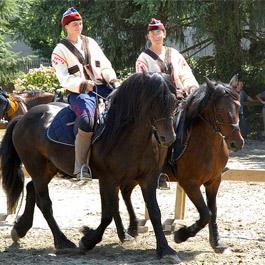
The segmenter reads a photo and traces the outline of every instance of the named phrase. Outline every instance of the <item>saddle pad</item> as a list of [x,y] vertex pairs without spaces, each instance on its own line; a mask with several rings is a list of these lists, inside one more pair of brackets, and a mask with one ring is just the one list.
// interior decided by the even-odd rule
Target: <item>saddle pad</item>
[[47,131],[47,135],[50,140],[55,142],[58,143],[67,145],[74,146],[76,132],[77,132],[75,124],[76,116],[74,112],[68,107],[66,107],[59,111],[52,122]]
[[178,115],[176,125],[176,139],[172,146],[171,155],[171,161],[175,161],[179,159],[181,157],[185,150],[187,145],[188,135],[187,131],[184,126],[184,114],[183,112],[179,112]]

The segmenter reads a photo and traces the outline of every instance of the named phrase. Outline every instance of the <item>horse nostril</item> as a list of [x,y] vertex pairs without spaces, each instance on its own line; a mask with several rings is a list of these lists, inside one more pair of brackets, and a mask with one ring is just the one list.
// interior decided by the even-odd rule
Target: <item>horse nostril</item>
[[233,140],[230,144],[231,149],[236,149],[236,144]]
[[163,143],[167,142],[166,141],[166,137],[164,136],[160,136],[159,139],[160,137],[160,142]]

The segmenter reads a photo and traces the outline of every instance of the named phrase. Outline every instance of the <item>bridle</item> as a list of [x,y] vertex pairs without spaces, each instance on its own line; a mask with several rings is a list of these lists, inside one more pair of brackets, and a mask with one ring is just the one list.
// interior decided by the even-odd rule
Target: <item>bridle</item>
[[[232,117],[232,113],[230,112],[228,112],[230,119],[231,117],[231,122],[223,122],[219,120],[217,114],[216,109],[214,103],[213,105],[213,120],[212,122],[208,120],[201,114],[199,114],[199,117],[212,129],[214,133],[218,134],[224,139],[228,139],[231,134],[235,131],[239,131],[240,129],[239,125],[239,121],[237,122],[234,121]],[[223,125],[229,126],[233,129],[232,130],[229,135],[225,135],[222,131],[220,127]],[[238,101],[238,100],[232,93],[227,90],[225,90],[225,93],[233,98],[233,101],[236,105],[236,101]]]
[[159,145],[163,145],[160,140],[160,139],[157,127],[154,125],[161,122],[165,120],[173,120],[173,115],[172,115],[168,117],[157,118],[159,119],[153,119],[152,122],[151,126],[152,128],[152,132]]

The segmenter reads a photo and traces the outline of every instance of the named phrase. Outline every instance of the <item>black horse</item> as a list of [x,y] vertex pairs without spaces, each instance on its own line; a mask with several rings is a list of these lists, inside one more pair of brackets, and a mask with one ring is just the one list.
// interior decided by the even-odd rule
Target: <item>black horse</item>
[[[160,212],[156,198],[156,191],[157,177],[164,162],[168,147],[176,139],[173,124],[173,116],[176,106],[176,98],[174,92],[174,88],[166,76],[158,74],[134,74],[124,82],[114,96],[107,117],[104,131],[97,139],[92,146],[91,165],[94,178],[99,179],[100,190],[102,205],[102,216],[101,223],[95,231],[87,228],[83,230],[84,236],[80,243],[83,250],[92,249],[102,238],[103,233],[114,217],[120,240],[124,241],[126,236],[119,213],[118,204],[118,193],[120,186],[130,186],[132,182],[140,185],[154,229],[157,241],[157,253],[159,257],[176,254],[174,250],[169,247],[162,229]],[[55,174],[60,171],[72,176],[74,164],[74,148],[70,146],[65,146],[49,141],[47,137],[47,129],[52,119],[61,109],[60,105],[49,104],[34,107],[22,117],[14,120],[8,127],[2,143],[2,183],[7,195],[9,208],[12,209],[16,204],[23,188],[23,173],[21,169],[21,160],[32,179],[27,185],[26,207],[23,214],[13,227],[11,235],[15,241],[24,236],[32,225],[35,202],[41,210],[54,236],[55,249],[59,250],[77,247],[62,233],[53,216],[52,205],[48,191],[48,184]]]

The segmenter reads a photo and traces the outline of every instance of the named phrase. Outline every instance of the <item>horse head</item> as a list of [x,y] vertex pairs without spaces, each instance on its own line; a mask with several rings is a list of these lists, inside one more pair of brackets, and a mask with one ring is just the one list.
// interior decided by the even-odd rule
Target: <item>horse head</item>
[[[171,81],[169,76],[165,74],[159,74],[155,73],[151,75],[151,76],[146,85],[151,87],[149,94],[150,93],[154,94],[153,96],[149,95],[145,95],[145,97],[151,99],[154,95],[153,101],[146,102],[146,107],[151,115],[150,120],[153,132],[158,144],[169,147],[175,141],[176,137],[174,126],[174,117],[177,105],[177,103],[175,91],[176,91]],[[152,110],[150,113],[150,109]]]
[[188,119],[190,123],[194,123],[194,121],[203,120],[212,130],[215,134],[219,134],[225,141],[229,149],[235,151],[242,149],[244,141],[240,132],[239,123],[239,117],[240,99],[239,94],[234,91],[230,85],[220,82],[213,81],[206,78],[206,83],[204,84],[188,98],[188,105],[191,105],[187,109],[187,113]]
[[[220,82],[216,82],[216,83],[211,85],[213,90],[213,85],[214,85],[213,102],[212,111],[213,109],[213,121],[215,130],[221,134],[225,141],[229,149],[233,151],[237,151],[242,149],[244,141],[240,132],[239,121],[240,95],[230,86],[237,84],[238,78],[236,74],[231,80],[229,85]],[[209,81],[206,86],[209,86]]]

